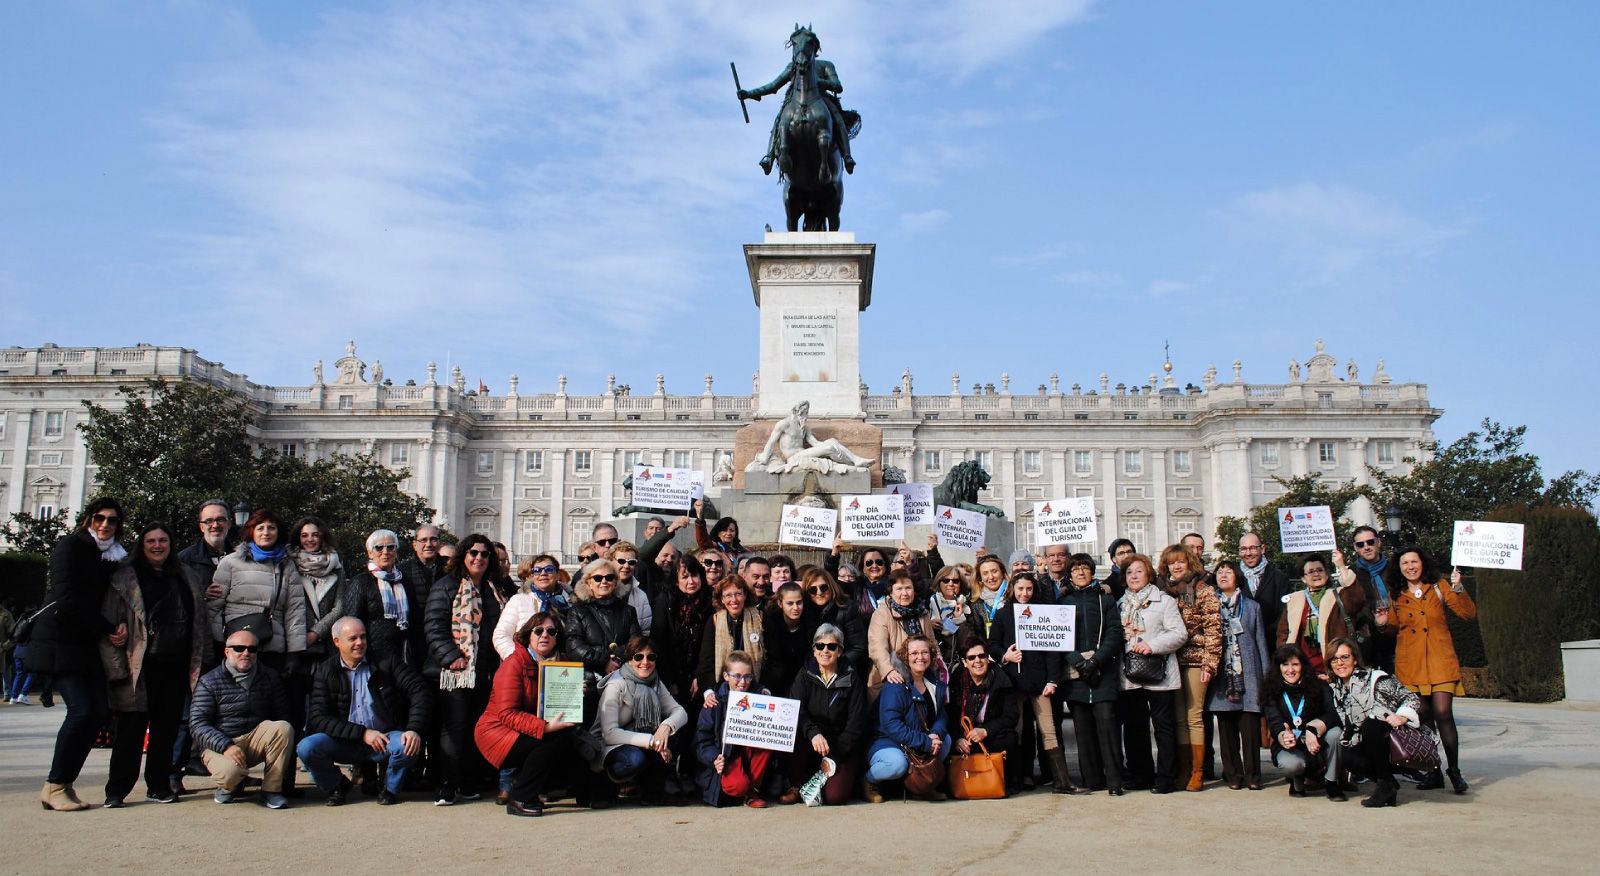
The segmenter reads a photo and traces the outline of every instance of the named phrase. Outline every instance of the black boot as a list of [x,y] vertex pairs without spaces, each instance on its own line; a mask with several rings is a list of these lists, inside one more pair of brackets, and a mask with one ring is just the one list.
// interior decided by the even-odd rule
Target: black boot
[[1073,786],[1070,779],[1063,749],[1057,747],[1046,752],[1053,775],[1053,794],[1079,794],[1081,790]]
[[1416,785],[1417,790],[1434,790],[1444,788],[1444,777],[1442,771],[1436,767],[1422,782]]
[[1348,799],[1338,782],[1330,782],[1325,784],[1325,790],[1327,798],[1331,801],[1338,802],[1343,802]]
[[1446,771],[1455,794],[1460,795],[1466,793],[1469,788],[1469,786],[1462,776],[1459,769],[1453,767]]
[[1299,776],[1290,777],[1289,790],[1290,797],[1306,797],[1304,777]]
[[1387,806],[1397,806],[1399,783],[1391,776],[1382,776],[1375,779],[1376,789],[1372,795],[1362,801],[1361,806],[1369,808],[1379,808]]

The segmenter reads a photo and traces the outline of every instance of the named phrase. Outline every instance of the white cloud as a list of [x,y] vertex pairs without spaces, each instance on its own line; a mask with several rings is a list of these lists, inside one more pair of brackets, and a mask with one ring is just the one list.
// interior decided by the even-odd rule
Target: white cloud
[[1098,270],[1076,270],[1057,275],[1053,278],[1058,282],[1068,285],[1078,285],[1105,288],[1119,284],[1122,280],[1122,276],[1118,273],[1112,271]]
[[949,212],[941,208],[935,208],[924,211],[903,213],[900,216],[900,226],[902,231],[908,234],[920,234],[935,230],[945,225],[952,216]]

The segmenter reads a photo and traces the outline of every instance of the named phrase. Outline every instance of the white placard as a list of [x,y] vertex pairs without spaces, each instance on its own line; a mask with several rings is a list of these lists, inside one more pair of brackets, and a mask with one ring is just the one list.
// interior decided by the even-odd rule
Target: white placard
[[1280,508],[1279,517],[1282,549],[1284,553],[1300,553],[1336,549],[1337,545],[1331,509],[1327,506]]
[[705,472],[698,470],[691,470],[690,473],[692,483],[691,496],[691,500],[696,500],[703,499],[705,494]]
[[779,536],[779,543],[784,544],[818,548],[832,548],[837,520],[837,511],[830,509],[785,504],[782,508]]
[[[643,465],[635,465],[633,473],[632,503],[638,507],[685,510],[689,510],[696,495],[696,475],[701,473],[694,470]],[[699,491],[703,494],[703,474]]]
[[975,550],[984,544],[986,529],[986,514],[940,505],[935,508],[935,522],[939,545],[965,550]]
[[881,489],[883,495],[900,495],[904,498],[903,513],[905,525],[935,524],[933,493],[934,485],[917,483],[892,484]]
[[903,497],[898,495],[857,495],[841,497],[841,536],[845,541],[900,540],[904,539]]
[[1080,543],[1096,543],[1098,538],[1093,497],[1073,497],[1034,503],[1034,511],[1036,544],[1041,547],[1055,544],[1068,545]]
[[1014,604],[1016,635],[1016,643],[1021,650],[1065,652],[1075,650],[1075,606],[1036,604]]
[[1524,525],[1515,523],[1478,521],[1455,521],[1451,558],[1452,566],[1522,570]]
[[723,735],[723,745],[740,745],[783,752],[793,752],[800,710],[798,700],[760,695],[746,692],[729,692]]

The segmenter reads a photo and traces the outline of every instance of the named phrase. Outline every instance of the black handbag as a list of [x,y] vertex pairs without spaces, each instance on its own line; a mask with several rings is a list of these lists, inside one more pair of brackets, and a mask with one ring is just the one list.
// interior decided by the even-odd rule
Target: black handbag
[[231,621],[224,619],[224,636],[228,635],[228,630],[239,631],[248,631],[255,635],[258,641],[258,647],[264,649],[273,638],[272,609],[278,602],[282,583],[282,566],[280,562],[275,570],[273,595],[265,610],[235,616]]
[[1144,654],[1127,650],[1123,655],[1122,665],[1124,677],[1130,682],[1141,685],[1151,685],[1158,684],[1165,680],[1168,654]]
[[24,618],[14,626],[12,635],[13,641],[17,644],[29,644],[37,621],[48,611],[54,611],[57,602],[53,600]]

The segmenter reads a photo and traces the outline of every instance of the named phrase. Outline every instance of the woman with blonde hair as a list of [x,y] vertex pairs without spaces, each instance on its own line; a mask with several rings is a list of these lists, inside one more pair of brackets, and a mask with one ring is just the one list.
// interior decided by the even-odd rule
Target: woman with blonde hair
[[1178,654],[1181,681],[1176,738],[1177,774],[1187,791],[1201,791],[1203,784],[1204,750],[1204,710],[1209,683],[1219,670],[1224,642],[1219,602],[1215,588],[1206,582],[1205,570],[1196,554],[1180,545],[1172,545],[1162,551],[1157,575],[1163,589],[1176,600],[1188,637]]

